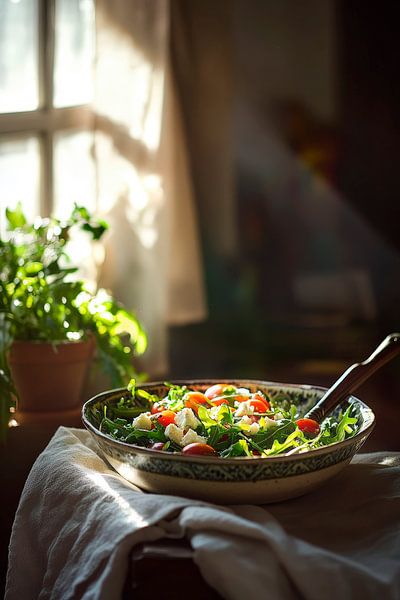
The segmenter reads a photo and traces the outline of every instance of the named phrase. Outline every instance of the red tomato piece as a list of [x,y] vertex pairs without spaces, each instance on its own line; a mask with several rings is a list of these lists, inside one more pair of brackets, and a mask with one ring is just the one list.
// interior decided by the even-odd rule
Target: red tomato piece
[[230,388],[234,387],[226,384],[220,383],[212,386],[207,389],[204,394],[209,400],[212,400],[217,397],[223,395],[224,391],[227,387]]
[[159,403],[157,402],[153,404],[151,408],[151,413],[154,414],[158,413],[164,410],[164,407]]
[[164,427],[166,427],[170,424],[174,423],[175,421],[175,416],[176,416],[174,412],[170,410],[165,410],[160,413],[159,413],[157,417],[157,421]]
[[254,408],[254,411],[258,413],[265,413],[268,409],[266,403],[258,399],[252,399],[249,401],[249,405]]
[[215,455],[217,454],[214,448],[207,444],[201,443],[197,443],[195,442],[184,447],[182,451],[184,454],[193,455]]
[[301,418],[296,421],[296,423],[299,429],[304,433],[314,436],[318,435],[320,428],[319,424],[314,420],[309,418]]
[[257,393],[253,394],[253,398],[254,400],[258,400],[262,402],[266,405],[266,410],[270,410],[270,404],[264,395],[263,395],[259,392],[255,392]]
[[189,392],[185,394],[184,399],[185,403],[185,407],[190,408],[197,414],[199,405],[208,404],[208,399],[203,393],[199,392]]

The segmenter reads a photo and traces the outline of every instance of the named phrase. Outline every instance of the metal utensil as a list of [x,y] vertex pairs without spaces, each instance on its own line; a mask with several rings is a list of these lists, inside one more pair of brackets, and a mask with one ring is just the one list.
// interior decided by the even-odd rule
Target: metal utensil
[[349,367],[329,389],[318,402],[305,416],[314,420],[320,422],[342,402],[355,390],[385,364],[400,353],[400,333],[392,333],[386,337],[383,341],[369,357],[361,363],[357,363]]

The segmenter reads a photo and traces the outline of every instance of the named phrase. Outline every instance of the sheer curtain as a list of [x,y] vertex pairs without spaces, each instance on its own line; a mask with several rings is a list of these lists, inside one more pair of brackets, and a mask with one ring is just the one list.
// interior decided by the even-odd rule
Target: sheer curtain
[[97,54],[95,69],[96,88],[95,101],[95,157],[97,165],[97,192],[99,209],[111,225],[104,246],[104,255],[98,270],[98,284],[109,289],[128,307],[137,313],[147,331],[149,343],[142,367],[153,377],[167,373],[167,324],[181,324],[202,319],[205,315],[205,304],[197,225],[180,109],[170,68],[169,43],[169,5],[167,0],[98,0],[96,6]]

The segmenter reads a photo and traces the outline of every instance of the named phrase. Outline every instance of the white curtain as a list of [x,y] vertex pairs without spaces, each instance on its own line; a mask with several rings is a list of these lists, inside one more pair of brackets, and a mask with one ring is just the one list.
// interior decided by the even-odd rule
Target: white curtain
[[95,142],[98,206],[111,226],[105,242],[105,255],[98,274],[98,285],[111,289],[115,296],[138,315],[147,331],[149,344],[142,367],[153,377],[167,373],[167,324],[183,324],[205,318],[205,305],[201,261],[192,190],[180,110],[170,68],[169,45],[169,6],[167,0],[97,0],[96,9],[97,39],[95,121]]

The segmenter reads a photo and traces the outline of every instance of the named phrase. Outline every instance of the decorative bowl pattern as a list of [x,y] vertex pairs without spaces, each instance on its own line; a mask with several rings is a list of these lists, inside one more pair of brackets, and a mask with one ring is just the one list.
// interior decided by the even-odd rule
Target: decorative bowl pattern
[[[365,441],[373,429],[375,418],[371,409],[358,399],[352,396],[348,400],[357,406],[359,418],[359,432],[347,440],[300,454],[273,456],[266,458],[228,458],[176,454],[140,447],[115,440],[100,431],[91,413],[91,408],[118,401],[127,391],[122,389],[104,392],[87,401],[83,406],[82,419],[85,426],[93,436],[103,456],[122,476],[142,489],[152,492],[187,496],[215,502],[232,503],[262,503],[279,501],[302,495],[320,485],[337,473],[348,463]],[[258,389],[273,397],[284,396],[300,407],[303,414],[320,399],[326,390],[320,387],[249,380],[228,380],[234,385],[248,388],[252,391]],[[175,381],[174,383],[202,391],[218,381],[214,380]],[[146,390],[156,395],[165,395],[167,389],[164,384],[157,382],[140,385]]]

